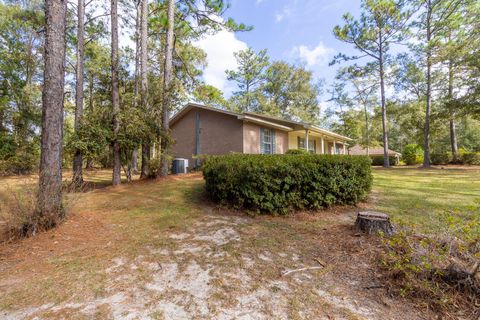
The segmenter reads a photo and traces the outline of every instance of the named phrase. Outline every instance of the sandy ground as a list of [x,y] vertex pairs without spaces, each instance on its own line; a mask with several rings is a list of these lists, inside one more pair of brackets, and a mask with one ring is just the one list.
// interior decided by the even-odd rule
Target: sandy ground
[[[301,214],[291,218],[273,217],[250,218],[205,204],[201,206],[201,212],[187,228],[173,228],[164,234],[151,236],[160,240],[161,245],[142,244],[134,253],[123,254],[117,250],[100,272],[103,288],[100,294],[80,293],[59,302],[42,298],[43,303],[19,308],[11,307],[0,309],[0,318],[9,319],[220,319],[428,319],[429,315],[415,308],[406,301],[398,301],[389,297],[381,285],[376,269],[376,255],[379,245],[378,239],[359,235],[352,227],[356,210],[345,209],[321,215]],[[109,248],[116,246],[111,224],[94,214],[77,214],[53,233],[40,236],[40,240],[28,239],[22,244],[0,254],[0,291],[14,292],[32,276],[47,276],[25,260],[25,248],[40,241],[49,242],[50,246],[67,237],[63,244],[69,251],[76,250],[85,256],[107,254]],[[85,238],[84,231],[73,232],[78,224],[92,230],[92,244],[74,240]],[[62,253],[53,253],[41,247],[31,253],[49,259]],[[77,282],[82,280],[82,271],[73,271]],[[305,229],[305,222],[315,224],[319,228]]]
[[[419,317],[415,311],[398,305],[383,295],[378,295],[378,300],[366,298],[361,289],[370,286],[364,279],[346,278],[336,278],[335,265],[315,263],[306,264],[306,258],[296,253],[294,248],[275,254],[267,251],[254,256],[246,248],[242,248],[241,254],[234,259],[226,246],[241,246],[242,234],[238,228],[255,222],[250,219],[232,216],[226,217],[208,214],[192,228],[190,233],[170,233],[169,238],[178,243],[174,249],[150,249],[149,254],[130,259],[120,256],[112,259],[111,264],[105,271],[110,285],[105,297],[80,302],[55,304],[49,303],[2,314],[2,319],[47,318],[68,318],[72,316],[83,318],[144,319],[347,319],[415,319]],[[270,266],[279,273],[271,279],[259,279],[256,270]],[[285,272],[310,267],[315,269],[294,272],[284,276]],[[277,261],[287,261],[291,267],[282,267]],[[357,266],[360,270],[366,266]],[[291,300],[296,295],[300,298]]]

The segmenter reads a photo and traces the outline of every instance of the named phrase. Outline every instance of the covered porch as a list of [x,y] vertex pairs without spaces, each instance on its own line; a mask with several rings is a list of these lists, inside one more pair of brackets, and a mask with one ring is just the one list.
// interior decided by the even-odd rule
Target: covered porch
[[309,153],[320,154],[347,154],[347,143],[350,139],[325,130],[313,127],[302,130],[295,130],[288,132],[288,149],[302,149],[307,150],[307,145]]

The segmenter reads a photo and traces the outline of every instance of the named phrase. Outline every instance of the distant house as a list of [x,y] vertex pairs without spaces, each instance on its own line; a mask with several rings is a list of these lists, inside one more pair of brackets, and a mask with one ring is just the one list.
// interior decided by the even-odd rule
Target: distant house
[[[368,153],[370,157],[375,158],[382,158],[383,160],[384,152],[384,148],[382,147],[369,147]],[[359,145],[354,145],[356,146],[351,147],[348,152],[351,155],[367,155],[367,149]],[[388,151],[388,155],[392,160],[392,157],[395,161],[396,162],[391,164],[399,164],[401,156],[401,154],[395,151],[389,149]]]
[[194,155],[216,155],[232,153],[257,154],[283,154],[290,149],[308,149],[311,153],[320,154],[347,154],[347,142],[352,139],[309,124],[250,112],[238,113],[190,103],[171,118],[170,123],[173,138],[175,142],[172,148],[174,157],[188,159],[190,168],[194,166]]

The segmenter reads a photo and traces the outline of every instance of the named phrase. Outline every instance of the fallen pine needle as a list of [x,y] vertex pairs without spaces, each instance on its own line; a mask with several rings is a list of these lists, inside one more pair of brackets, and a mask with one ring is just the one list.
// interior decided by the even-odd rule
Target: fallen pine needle
[[304,268],[296,269],[287,271],[282,274],[282,276],[285,276],[292,273],[304,271],[320,269],[323,269],[323,267],[306,267]]

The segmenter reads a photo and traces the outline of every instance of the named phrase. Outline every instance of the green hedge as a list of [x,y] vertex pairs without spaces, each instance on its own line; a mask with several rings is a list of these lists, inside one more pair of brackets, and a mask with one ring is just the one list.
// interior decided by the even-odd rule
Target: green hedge
[[305,149],[290,149],[286,151],[286,154],[295,155],[306,155],[310,153]]
[[430,160],[431,164],[436,165],[458,164],[463,165],[480,165],[480,153],[472,152],[460,152],[458,155],[458,159],[454,160],[451,152],[447,152],[443,153],[432,153],[430,156]]
[[430,163],[434,165],[445,165],[451,163],[453,160],[452,154],[448,152],[444,153],[434,153],[430,154]]
[[366,156],[312,155],[252,155],[232,154],[234,155],[213,156],[204,163],[203,171],[207,193],[213,201],[258,213],[277,213],[284,214],[299,209],[316,209],[328,207],[337,204],[348,204],[353,205],[366,198],[372,185],[371,160]]
[[[370,156],[370,157],[372,161],[372,165],[377,166],[383,166],[384,164],[384,159],[383,155],[379,155],[381,156]],[[389,164],[392,166],[398,165],[398,162],[396,157],[394,156],[389,156]]]
[[473,165],[480,165],[480,153],[476,152],[465,152],[460,155],[460,160],[462,164]]

